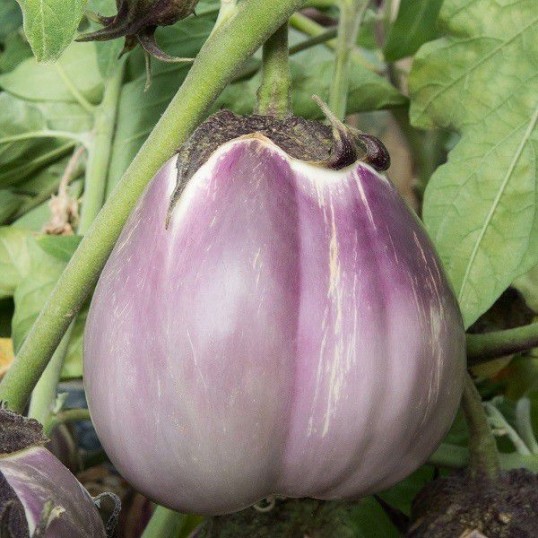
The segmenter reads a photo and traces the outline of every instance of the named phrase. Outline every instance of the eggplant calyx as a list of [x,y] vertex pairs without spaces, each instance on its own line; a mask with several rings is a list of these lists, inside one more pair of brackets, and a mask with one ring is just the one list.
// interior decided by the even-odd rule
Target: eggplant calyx
[[44,445],[48,442],[48,438],[44,435],[42,426],[37,420],[25,417],[9,410],[0,402],[0,457],[34,446],[40,446]]
[[[332,127],[333,137],[333,146],[331,152],[330,158],[320,164],[332,169],[338,170],[354,163],[359,160],[371,166],[378,171],[382,171],[387,170],[390,166],[390,156],[387,149],[379,139],[372,135],[368,135],[346,125],[335,116],[327,105],[317,95],[313,95],[312,98],[320,108]],[[362,151],[363,155],[359,155]]]
[[293,158],[304,161],[313,165],[338,171],[359,161],[371,166],[378,171],[385,170],[390,165],[390,157],[384,145],[376,138],[344,125],[317,96],[313,96],[331,125],[294,116],[289,116],[283,119],[267,115],[240,116],[228,110],[219,111],[210,117],[197,128],[186,143],[178,149],[176,186],[171,198],[166,225],[177,202],[190,179],[220,146],[235,139],[250,135],[262,135]]

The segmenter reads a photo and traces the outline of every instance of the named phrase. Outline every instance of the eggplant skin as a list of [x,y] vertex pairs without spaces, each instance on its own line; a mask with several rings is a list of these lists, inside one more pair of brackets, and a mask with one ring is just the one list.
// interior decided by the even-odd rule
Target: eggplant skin
[[43,446],[32,446],[0,457],[0,482],[17,501],[17,508],[21,507],[20,516],[24,515],[26,521],[20,520],[15,523],[16,529],[9,528],[18,536],[32,536],[38,527],[43,526],[44,534],[38,534],[47,538],[106,538],[105,528],[98,511],[91,496],[64,465]]
[[436,448],[451,425],[461,397],[465,364],[465,340],[460,310],[434,250],[421,225],[386,178],[361,162],[335,172],[292,158],[263,136],[252,134],[221,145],[187,183],[166,227],[168,206],[175,187],[177,157],[171,159],[154,178],[130,218],[100,278],[92,302],[85,334],[84,376],[91,415],[103,445],[117,468],[135,487],[159,503],[183,512],[221,514],[240,510],[272,494],[323,499],[353,499],[388,488],[418,468]]

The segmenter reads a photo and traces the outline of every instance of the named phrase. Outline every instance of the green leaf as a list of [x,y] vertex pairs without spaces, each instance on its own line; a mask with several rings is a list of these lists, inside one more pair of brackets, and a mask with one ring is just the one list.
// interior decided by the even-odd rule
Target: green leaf
[[24,198],[15,194],[8,190],[0,190],[0,225],[3,223],[17,211],[22,204],[24,200]]
[[413,125],[424,128],[439,127],[457,129],[462,136],[449,156],[448,163],[435,172],[426,189],[423,213],[425,222],[452,281],[468,328],[488,308],[512,281],[538,263],[537,173],[538,128],[538,63],[538,17],[534,0],[503,3],[486,0],[446,0],[439,21],[445,25],[449,37],[423,45],[415,58],[409,82],[412,101],[410,114]]
[[[60,158],[67,152],[72,151],[73,142],[65,138],[53,138],[54,132],[59,131],[77,136],[85,132],[89,133],[93,124],[93,116],[86,111],[78,104],[62,102],[33,102],[25,101],[7,93],[0,93],[0,187],[5,187],[24,180],[33,172]],[[20,140],[16,139],[17,135],[30,137]]]
[[[190,64],[174,64],[152,61],[152,84],[148,90],[144,91],[146,78],[143,59],[140,51],[132,51],[136,53],[130,58],[130,71],[134,73],[134,79],[123,86],[118,113],[118,121],[114,141],[107,188],[109,193],[119,179],[141,146],[181,84],[187,74]],[[172,55],[184,57],[195,57],[213,27],[215,16],[200,16],[188,18],[171,27],[159,29],[157,33],[157,39],[163,50]]]
[[[12,320],[12,334],[15,350],[19,349],[23,341],[41,310],[74,251],[78,245],[80,238],[76,237],[50,236],[43,235],[35,237],[27,232],[9,228],[25,239],[25,259],[20,256],[11,256],[12,262],[17,258],[20,266],[23,261],[23,267],[18,271],[14,293],[15,310]],[[80,377],[82,373],[82,341],[85,321],[87,313],[87,309],[81,312],[77,319],[72,333],[62,374],[64,378]],[[0,234],[0,250],[2,244]]]
[[68,262],[81,241],[82,237],[75,235],[65,236],[43,235],[36,239],[39,246],[48,254],[64,262]]
[[27,179],[29,175],[50,165],[56,162],[63,157],[72,152],[75,142],[67,142],[61,145],[56,145],[53,141],[38,147],[39,155],[38,155],[29,160],[26,156],[22,156],[12,163],[5,170],[0,170],[0,186],[3,187],[11,185]]
[[24,200],[23,196],[18,196],[10,191],[3,189],[0,192],[0,224],[4,223],[12,215],[17,211],[22,204]]
[[3,140],[14,135],[19,135],[27,131],[37,131],[44,128],[45,120],[40,111],[34,106],[29,105],[25,102],[4,92],[0,93],[0,163],[4,166],[11,161],[15,160],[26,152],[34,145],[41,143],[42,139],[33,139],[21,140],[10,142],[6,142]]
[[24,31],[31,46],[37,61],[51,61],[56,60],[72,41],[82,17],[86,0],[18,0],[24,15]]
[[0,4],[0,40],[4,40],[8,35],[12,33],[20,27],[22,23],[22,14],[20,9],[15,0],[3,0]]
[[0,54],[0,72],[7,72],[13,70],[19,63],[32,56],[31,49],[23,37],[17,30],[6,36],[3,46],[3,50]]
[[31,236],[29,232],[15,229],[11,227],[0,227],[0,298],[11,297],[14,293],[16,288],[29,272],[31,258],[29,252],[29,243]]
[[439,12],[444,0],[401,0],[397,16],[388,33],[384,47],[384,55],[386,60],[391,62],[414,54],[419,48],[423,44],[437,37],[436,23]]
[[40,64],[33,58],[27,59],[11,72],[0,75],[0,85],[6,91],[20,98],[30,101],[47,101],[80,102],[77,92],[90,103],[96,104],[100,102],[103,92],[103,82],[98,69],[96,49],[94,43],[72,43],[65,51],[60,60],[54,64]]
[[381,493],[380,497],[391,506],[398,509],[410,517],[411,511],[411,505],[414,498],[419,492],[434,476],[434,467],[431,465],[424,465],[408,477],[389,489]]
[[518,277],[512,284],[522,295],[527,305],[536,313],[538,313],[538,265],[533,267],[530,271]]
[[[124,45],[124,38],[107,41],[95,42],[97,54],[97,61],[100,72],[104,79],[109,77],[117,67],[118,57]],[[115,0],[89,0],[87,9],[102,16],[112,16],[117,13],[117,9]],[[94,31],[102,28],[102,25],[92,21],[89,26],[89,31]]]
[[30,258],[30,267],[23,279],[18,284],[14,292],[15,311],[12,322],[12,335],[15,351],[17,352],[46,301],[65,266],[64,262],[46,253],[33,238],[28,243],[28,251]]
[[367,497],[362,499],[352,511],[349,518],[350,524],[353,529],[353,534],[354,538],[398,538],[400,535],[389,519],[382,508],[373,497]]

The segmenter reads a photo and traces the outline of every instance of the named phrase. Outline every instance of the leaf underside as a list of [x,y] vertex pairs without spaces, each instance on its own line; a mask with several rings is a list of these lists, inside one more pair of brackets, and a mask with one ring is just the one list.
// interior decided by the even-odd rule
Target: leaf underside
[[461,139],[451,152],[447,163],[435,172],[426,189],[423,212],[425,223],[449,274],[461,306],[467,327],[486,311],[514,279],[538,263],[537,175],[538,121],[538,14],[535,0],[518,0],[495,2],[488,0],[446,0],[440,15],[447,37],[425,44],[417,54],[410,77],[411,121],[415,126],[423,128],[441,127],[460,131]]

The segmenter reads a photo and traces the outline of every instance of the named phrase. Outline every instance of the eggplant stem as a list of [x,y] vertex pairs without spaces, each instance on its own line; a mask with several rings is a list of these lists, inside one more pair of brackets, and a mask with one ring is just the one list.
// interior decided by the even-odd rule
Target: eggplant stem
[[473,381],[468,373],[465,373],[464,388],[462,400],[462,408],[469,430],[469,472],[472,477],[483,476],[491,479],[495,479],[499,476],[501,468],[500,461],[495,439],[488,422],[487,416],[482,403],[480,395]]
[[291,77],[289,65],[288,34],[288,23],[286,22],[263,44],[262,71],[262,79],[257,94],[258,104],[255,113],[262,115],[270,115],[280,119],[287,117],[291,110]]

